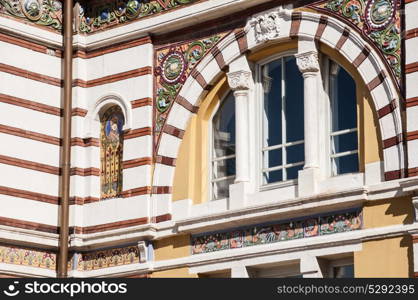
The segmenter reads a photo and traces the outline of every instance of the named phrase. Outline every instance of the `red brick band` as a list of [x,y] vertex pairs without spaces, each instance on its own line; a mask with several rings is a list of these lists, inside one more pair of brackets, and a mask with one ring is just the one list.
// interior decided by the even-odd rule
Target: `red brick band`
[[60,175],[60,168],[44,164],[34,162],[26,160],[0,155],[0,163],[27,169],[29,169],[45,173],[47,173],[55,175]]
[[70,175],[73,176],[77,175],[78,176],[100,176],[100,169],[91,167],[89,168],[81,168],[75,167],[70,169]]
[[131,101],[132,109],[134,109],[146,106],[152,106],[152,98],[144,98],[140,99]]
[[152,194],[171,194],[172,192],[172,187],[170,186],[154,186],[152,189]]
[[317,30],[315,34],[315,40],[319,41],[321,38],[326,27],[328,23],[328,17],[323,15],[322,15],[319,20],[319,24]]
[[202,74],[195,69],[191,72],[191,75],[205,91],[206,88],[207,90],[208,84],[204,78]]
[[377,111],[377,114],[379,119],[382,118],[387,115],[393,112],[397,107],[396,99],[393,99],[389,104],[381,108]]
[[155,162],[161,164],[174,167],[176,166],[176,159],[174,158],[167,157],[158,155],[156,158]]
[[71,146],[90,147],[98,147],[100,146],[100,142],[98,138],[72,138],[71,141]]
[[152,218],[152,222],[155,223],[159,223],[172,220],[172,215],[170,214],[165,214],[163,215],[157,216]]
[[137,138],[135,137],[140,137],[144,136],[151,135],[152,131],[153,130],[149,127],[146,127],[142,128],[131,130],[127,132],[124,134],[124,138],[125,140],[130,139]]
[[302,18],[302,13],[300,12],[293,12],[291,16],[291,25],[290,32],[289,36],[292,38],[296,38],[298,35]]
[[59,231],[57,226],[48,225],[39,223],[20,220],[10,218],[0,217],[0,225],[7,226],[24,229],[33,230],[42,232],[53,233],[57,234]]
[[151,187],[147,186],[145,187],[141,187],[128,190],[124,191],[123,191],[121,196],[124,198],[127,198],[142,195],[150,194],[151,192]]
[[180,139],[182,139],[185,133],[185,131],[181,129],[180,129],[168,124],[165,124],[163,128],[163,132],[176,137]]
[[135,226],[143,225],[148,223],[148,218],[146,217],[142,217],[144,218],[140,218],[122,221],[103,224],[90,226],[86,227],[80,227],[76,226],[70,228],[70,234],[88,234],[107,231]]
[[397,170],[393,171],[385,172],[384,175],[386,181],[394,180],[399,179],[404,177],[404,170]]
[[218,65],[221,70],[224,70],[227,66],[224,59],[223,55],[219,48],[216,45],[212,48],[211,53],[212,55],[216,61]]
[[234,31],[236,40],[237,41],[240,52],[242,54],[248,51],[248,43],[245,31],[246,30],[240,29]]
[[55,78],[50,76],[44,75],[26,70],[19,68],[0,63],[0,72],[3,72],[11,74],[17,76],[40,82],[51,85],[59,87],[63,86],[62,85],[62,80],[58,78]]
[[0,187],[0,194],[20,198],[42,202],[58,205],[56,204],[59,204],[59,197],[57,196],[53,196],[44,194],[17,189],[1,186]]
[[418,28],[414,28],[414,29],[407,30],[404,35],[405,39],[406,40],[411,39],[417,37],[418,37]]
[[418,139],[418,131],[411,131],[413,132],[408,132],[406,133],[406,137],[407,141],[415,140]]
[[62,110],[58,107],[56,107],[48,105],[33,101],[27,100],[20,98],[3,94],[0,94],[0,102],[9,104],[29,109],[57,116],[61,116]]
[[193,105],[183,97],[179,95],[178,95],[176,99],[176,102],[187,110],[191,112],[192,113],[197,113],[199,108],[200,107],[196,106]]
[[354,67],[358,68],[366,59],[369,55],[371,51],[366,45],[365,46],[361,52],[356,58],[353,62]]
[[345,27],[340,38],[337,43],[335,48],[336,50],[340,50],[343,46],[347,40],[350,34],[350,29],[347,27]]
[[403,141],[403,135],[401,134],[398,135],[384,140],[383,141],[383,149],[386,149],[394,146],[397,145]]
[[405,65],[405,73],[407,74],[414,73],[418,71],[418,62],[416,62],[409,64]]
[[87,81],[80,79],[75,79],[73,82],[73,87],[79,86],[78,87],[88,88],[102,85],[128,79],[142,76],[152,74],[152,68],[150,67],[144,67],[142,68],[141,68],[124,72],[107,76],[100,78],[88,81]]
[[26,130],[18,128],[0,124],[0,133],[2,133],[16,136],[28,139],[30,139],[50,144],[57,145],[59,146],[61,144],[59,138]]
[[52,52],[56,57],[62,57],[62,52],[59,50],[54,50],[47,48],[47,47],[40,44],[35,43],[35,42],[23,40],[22,38],[18,38],[1,33],[0,34],[0,41],[18,46],[35,51],[40,53],[45,54],[51,55]]
[[406,99],[406,107],[409,107],[418,106],[418,97],[414,97]]
[[152,164],[152,158],[150,157],[146,157],[142,158],[134,159],[131,160],[123,161],[122,166],[123,164],[123,169],[127,169],[137,167],[139,166],[150,165]]
[[367,88],[371,91],[373,90],[381,84],[383,83],[386,77],[386,73],[385,75],[384,71],[381,71],[374,79],[367,84]]

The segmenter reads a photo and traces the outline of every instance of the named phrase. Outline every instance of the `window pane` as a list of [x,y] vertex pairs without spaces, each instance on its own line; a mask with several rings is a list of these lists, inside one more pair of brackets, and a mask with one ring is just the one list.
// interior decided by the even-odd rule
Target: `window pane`
[[356,99],[356,88],[355,83],[351,76],[341,67],[338,69],[338,73],[330,76],[331,80],[330,85],[332,101],[332,130],[333,132],[345,129],[357,128]]
[[229,93],[227,97],[223,100],[221,106],[216,114],[213,119],[213,128],[214,150],[214,157],[221,157],[233,154],[235,154],[235,102],[234,98],[233,93]]
[[304,144],[298,144],[300,145],[290,146],[286,147],[287,160],[287,164],[302,162],[304,161]]
[[229,197],[229,185],[230,185],[234,183],[234,179],[232,178],[230,179],[229,179],[213,183],[212,186],[212,199],[215,200],[227,198]]
[[303,165],[300,165],[300,166],[289,168],[286,169],[287,175],[287,180],[297,179],[298,177],[298,171],[303,169]]
[[332,159],[334,174],[342,174],[349,173],[358,172],[359,168],[358,156],[357,154],[353,154],[351,155],[345,156]]
[[214,179],[226,177],[235,175],[236,171],[235,161],[235,157],[230,159],[222,160],[213,162],[213,177]]
[[358,147],[357,132],[353,132],[351,133],[345,134],[333,137],[333,148],[332,150],[333,154],[349,151],[357,150]]
[[348,265],[346,266],[335,267],[333,268],[334,278],[354,278],[354,265]]
[[304,139],[304,102],[303,98],[304,92],[303,78],[297,66],[295,57],[285,57],[285,84],[286,88],[285,92],[286,100],[286,106],[285,110],[286,120],[286,136],[287,134],[286,142],[292,142]]
[[282,149],[278,149],[270,151],[265,151],[263,154],[264,168],[269,168],[282,165]]
[[268,146],[277,145],[282,143],[282,119],[281,114],[282,106],[281,104],[282,90],[281,86],[282,82],[282,68],[281,59],[279,59],[270,63],[263,68],[263,77],[268,77],[261,80],[271,80],[271,88],[269,93],[265,94],[264,105],[264,114],[263,118],[264,122],[264,146]]
[[268,184],[281,181],[283,180],[282,171],[283,170],[275,170],[277,171],[267,172],[263,173],[263,178],[264,184]]

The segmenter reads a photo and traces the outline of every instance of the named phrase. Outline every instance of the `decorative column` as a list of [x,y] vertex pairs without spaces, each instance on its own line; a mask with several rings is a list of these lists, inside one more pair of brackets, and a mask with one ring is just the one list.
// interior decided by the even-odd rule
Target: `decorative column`
[[[314,194],[317,192],[317,183],[319,175],[319,153],[318,149],[319,145],[319,134],[318,107],[319,103],[318,94],[318,88],[319,68],[318,55],[316,50],[309,50],[295,55],[297,60],[298,67],[304,78],[304,122],[305,144],[305,162],[304,169],[299,174],[299,196],[306,196]],[[315,43],[307,43],[311,49],[315,47]]]
[[235,71],[227,74],[229,86],[234,92],[235,99],[236,137],[236,176],[235,183],[245,182],[249,182],[249,146],[248,121],[249,119],[248,112],[249,92],[251,75],[251,71]]

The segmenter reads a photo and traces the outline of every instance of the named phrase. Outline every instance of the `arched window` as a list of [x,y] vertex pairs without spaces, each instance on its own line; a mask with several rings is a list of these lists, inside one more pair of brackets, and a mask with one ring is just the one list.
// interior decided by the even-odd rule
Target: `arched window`
[[261,67],[261,79],[264,90],[264,96],[262,116],[263,133],[262,150],[262,184],[266,185],[272,183],[297,179],[298,175],[298,171],[302,169],[304,164],[304,108],[303,95],[304,97],[303,79],[296,63],[296,59],[292,56],[277,59],[266,64]]
[[234,183],[235,176],[236,172],[235,167],[235,99],[233,94],[231,91],[223,100],[220,104],[219,108],[213,117],[212,122],[212,140],[213,146],[211,163],[212,163],[211,185],[212,195],[212,201],[229,197],[229,185]]
[[336,62],[329,60],[329,80],[330,126],[330,143],[331,147],[330,152],[331,174],[332,176],[359,171],[358,148],[356,87],[355,82],[348,72],[343,68],[339,66]]
[[121,195],[122,189],[122,168],[123,146],[123,133],[122,129],[125,122],[124,116],[120,107],[116,105],[109,108],[101,115],[101,132],[100,143],[101,165],[101,199],[115,198]]

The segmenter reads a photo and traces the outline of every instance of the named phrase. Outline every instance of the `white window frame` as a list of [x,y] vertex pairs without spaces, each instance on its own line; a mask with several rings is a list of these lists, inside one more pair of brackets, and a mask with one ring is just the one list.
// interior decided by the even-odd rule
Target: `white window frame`
[[[360,167],[358,172],[345,173],[341,174],[337,174],[335,160],[335,158],[357,154],[358,160],[360,164],[359,151],[359,141],[357,144],[357,149],[355,150],[342,152],[333,154],[333,138],[339,136],[354,132],[357,132],[357,141],[359,133],[358,128],[358,120],[357,121],[357,126],[353,128],[336,131],[333,132],[332,128],[333,120],[336,116],[332,112],[333,100],[331,96],[332,91],[330,85],[331,78],[330,69],[330,62],[332,61],[337,64],[340,68],[344,68],[331,58],[325,55],[321,55],[321,60],[324,60],[321,64],[321,71],[324,75],[323,77],[325,83],[324,90],[326,100],[325,102],[326,106],[325,110],[326,114],[325,120],[327,133],[326,139],[326,171],[327,177],[333,177],[344,176],[350,174],[356,174],[360,173]],[[344,69],[352,78],[356,85],[357,85],[351,73]],[[357,105],[356,106],[356,120],[358,118]],[[355,101],[357,102],[357,91]]]
[[[258,61],[255,70],[256,70],[255,97],[257,105],[257,133],[259,133],[259,137],[257,140],[257,186],[259,187],[260,191],[290,186],[298,184],[298,179],[283,180],[283,181],[266,184],[264,184],[263,177],[266,170],[272,171],[304,165],[304,161],[302,162],[277,166],[269,168],[264,168],[263,155],[264,152],[278,149],[305,143],[305,140],[281,144],[268,147],[264,147],[263,141],[265,132],[263,115],[264,111],[264,98],[263,75],[263,71],[262,73],[263,66],[273,61],[286,57],[291,56],[295,57],[297,50],[290,50],[274,55],[268,57],[268,58]],[[286,122],[284,115],[284,106],[283,105],[284,97],[282,97],[282,124]],[[282,142],[286,137],[286,127],[282,125]],[[282,151],[282,162],[286,161],[286,150]],[[282,80],[283,85],[284,80]]]
[[213,166],[215,161],[226,160],[232,158],[236,158],[236,154],[237,150],[235,147],[235,155],[229,155],[217,158],[214,158],[215,148],[214,149],[213,123],[213,119],[220,107],[222,103],[226,98],[230,92],[233,93],[229,88],[222,96],[214,108],[208,121],[209,123],[208,129],[209,129],[208,137],[210,140],[209,146],[208,155],[207,161],[209,162],[208,171],[209,171],[208,176],[209,179],[208,198],[209,201],[218,201],[228,199],[229,197],[225,198],[215,199],[213,197],[213,191],[214,193],[213,186],[215,182],[231,179],[232,178],[236,178],[236,174],[233,176],[228,176],[220,178],[214,179],[213,173],[214,169]]

